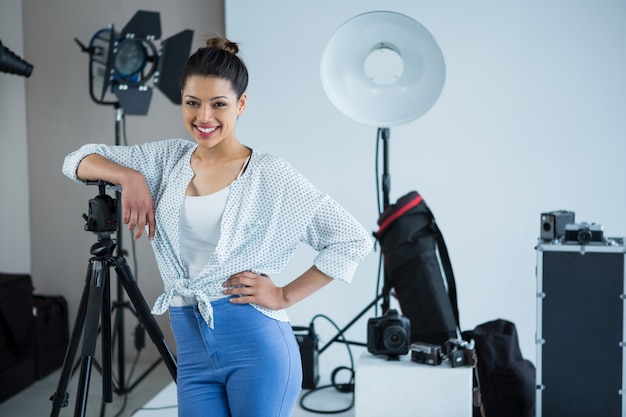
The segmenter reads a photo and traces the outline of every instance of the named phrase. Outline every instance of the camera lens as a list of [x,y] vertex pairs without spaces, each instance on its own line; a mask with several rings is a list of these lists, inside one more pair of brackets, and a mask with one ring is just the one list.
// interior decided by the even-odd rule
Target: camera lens
[[591,241],[592,235],[591,231],[587,229],[588,230],[583,230],[579,231],[577,238],[580,244],[586,244]]
[[405,331],[401,326],[397,325],[391,325],[384,330],[383,337],[383,343],[386,348],[390,350],[396,350],[404,347],[407,343],[407,335]]
[[549,221],[545,221],[542,223],[542,227],[545,232],[548,232],[552,230],[552,226],[550,222]]

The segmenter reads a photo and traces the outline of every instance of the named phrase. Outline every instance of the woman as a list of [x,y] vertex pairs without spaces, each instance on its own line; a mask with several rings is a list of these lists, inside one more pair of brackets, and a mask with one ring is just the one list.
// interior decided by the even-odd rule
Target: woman
[[[358,264],[371,250],[372,242],[366,230],[330,197],[320,191],[282,159],[250,149],[239,142],[235,133],[236,120],[246,109],[247,68],[237,55],[238,45],[223,38],[212,38],[188,59],[181,78],[182,110],[185,126],[195,141],[176,139],[125,147],[88,144],[67,156],[62,169],[68,177],[80,181],[101,179],[120,186],[122,191],[122,219],[138,240],[146,230],[154,249],[165,290],[155,303],[153,314],[163,314],[168,308],[177,350],[178,370],[177,384],[179,416],[215,416],[252,417],[289,416],[300,390],[302,376],[299,348],[284,310],[336,279],[349,282]],[[283,287],[275,286],[270,277],[283,269],[300,243],[306,243],[318,252],[312,267]]]

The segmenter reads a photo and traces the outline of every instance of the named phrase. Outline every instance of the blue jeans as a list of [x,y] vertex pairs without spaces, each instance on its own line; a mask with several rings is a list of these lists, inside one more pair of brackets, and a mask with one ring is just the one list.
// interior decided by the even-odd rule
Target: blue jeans
[[214,329],[210,329],[195,306],[170,307],[170,321],[176,344],[178,366],[177,383],[179,417],[289,417],[301,389],[302,371],[299,347],[289,323],[281,322],[266,316],[251,306],[231,304],[226,298],[212,303],[214,311]]

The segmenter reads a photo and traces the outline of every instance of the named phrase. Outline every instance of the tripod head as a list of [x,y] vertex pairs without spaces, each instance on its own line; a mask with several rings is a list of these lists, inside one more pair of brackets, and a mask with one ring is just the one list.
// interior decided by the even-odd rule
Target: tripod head
[[95,197],[89,200],[89,207],[88,214],[81,215],[86,222],[84,227],[86,231],[90,231],[97,234],[98,238],[98,243],[91,247],[91,254],[107,253],[111,253],[117,242],[111,240],[111,234],[118,231],[118,209],[117,200],[106,194],[106,186],[111,184],[102,180],[97,181],[87,181],[87,185],[98,185],[99,189],[99,194]]

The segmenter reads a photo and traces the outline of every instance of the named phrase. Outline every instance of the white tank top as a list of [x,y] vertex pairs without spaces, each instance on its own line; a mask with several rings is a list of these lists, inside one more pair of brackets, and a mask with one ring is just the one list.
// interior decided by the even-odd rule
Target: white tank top
[[[220,229],[221,219],[231,187],[227,187],[217,192],[203,196],[185,196],[181,210],[180,219],[180,241],[181,255],[187,269],[189,278],[193,278],[204,268],[215,249],[220,237]],[[193,297],[186,297],[176,294],[169,305],[176,306],[194,305],[198,301]]]
[[201,196],[185,196],[181,210],[180,223],[180,237],[181,255],[187,267],[189,277],[193,278],[201,271],[214,251],[220,236],[220,224],[230,189],[227,187],[212,194]]
[[[230,186],[211,194],[202,196],[185,196],[181,210],[180,219],[180,240],[181,256],[187,268],[189,278],[193,278],[204,268],[215,249],[220,237],[220,227],[222,217],[230,191]],[[198,303],[195,298],[175,295],[170,305],[175,306],[192,305]],[[237,177],[238,178],[242,175],[249,160],[248,157]]]

